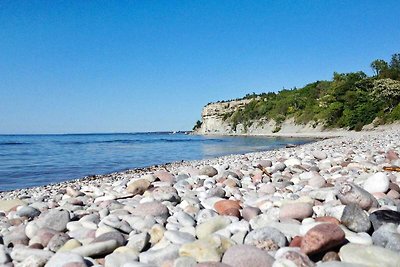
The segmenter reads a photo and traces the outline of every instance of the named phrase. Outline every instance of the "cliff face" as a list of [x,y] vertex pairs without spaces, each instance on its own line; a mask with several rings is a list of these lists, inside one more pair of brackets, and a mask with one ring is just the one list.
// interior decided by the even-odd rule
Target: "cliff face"
[[218,103],[212,103],[205,106],[202,111],[202,123],[201,127],[195,130],[195,133],[207,135],[219,134],[223,135],[246,134],[271,134],[275,133],[279,134],[300,133],[310,133],[323,131],[322,125],[319,125],[312,122],[304,125],[296,124],[292,118],[286,120],[279,124],[277,124],[274,120],[262,119],[253,121],[247,126],[242,124],[234,125],[232,121],[229,118],[232,113],[239,109],[241,109],[252,100],[246,99],[243,100],[236,100]]

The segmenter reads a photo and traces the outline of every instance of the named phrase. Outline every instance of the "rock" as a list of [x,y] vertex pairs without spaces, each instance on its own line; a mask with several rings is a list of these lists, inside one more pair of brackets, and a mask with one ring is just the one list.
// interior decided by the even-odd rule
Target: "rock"
[[16,261],[21,262],[23,261],[30,256],[35,256],[39,259],[44,260],[42,261],[47,262],[54,254],[54,253],[49,251],[37,249],[28,248],[24,247],[14,247],[10,255],[13,260]]
[[388,191],[390,181],[386,174],[381,172],[378,172],[368,178],[364,183],[363,188],[370,193],[376,193],[380,192],[384,193]]
[[190,234],[174,230],[169,230],[164,233],[164,237],[171,242],[171,243],[180,245],[183,244],[193,242],[195,239],[195,237]]
[[163,262],[176,260],[175,259],[179,257],[179,247],[175,245],[169,245],[166,247],[161,249],[153,250],[149,250],[145,252],[140,253],[139,257],[140,261],[141,262],[149,264],[153,264],[158,266],[162,266]]
[[[105,262],[104,266],[107,267],[118,267],[123,266],[126,262],[135,261],[138,259],[138,252],[132,248],[127,249],[126,247],[120,247],[112,253],[106,256],[105,258]],[[121,251],[117,251],[122,248],[124,248],[125,249]]]
[[376,199],[370,193],[358,186],[354,184],[350,183],[345,183],[340,186],[339,190],[338,195],[337,195],[342,204],[346,205],[352,203],[359,205],[362,209],[367,210],[371,208],[372,207],[377,207],[378,203]]
[[60,252],[62,253],[57,253],[52,256],[45,266],[46,267],[57,267],[74,266],[85,267],[87,266],[82,256],[79,255],[75,253],[65,252]]
[[160,171],[156,171],[154,174],[155,177],[159,179],[159,180],[163,182],[167,182],[172,183],[175,179],[174,175],[167,171],[161,170]]
[[13,199],[9,200],[0,200],[0,211],[7,212],[8,212],[13,209],[19,206],[27,205],[26,204],[26,202],[22,200],[18,199]]
[[327,154],[323,151],[315,150],[311,152],[312,156],[317,159],[320,160],[326,159],[327,158]]
[[308,183],[311,187],[316,188],[320,188],[324,186],[325,186],[326,182],[326,181],[323,177],[318,174],[319,175],[314,175],[313,177],[308,180]]
[[166,230],[163,225],[158,224],[154,224],[149,231],[150,237],[150,242],[153,245],[159,242],[163,237]]
[[339,251],[339,255],[342,261],[343,262],[355,264],[360,264],[368,266],[390,267],[397,266],[394,263],[398,264],[400,261],[400,254],[397,252],[391,250],[376,246],[368,246],[353,244],[350,243],[343,246]]
[[9,256],[6,252],[4,245],[0,245],[0,267],[3,264],[5,264],[11,261],[10,257]]
[[148,180],[144,179],[139,179],[134,181],[128,185],[126,190],[128,193],[132,193],[134,195],[140,195],[144,193],[150,186],[150,182]]
[[301,161],[299,159],[295,158],[290,158],[286,160],[285,159],[284,163],[286,166],[291,167],[298,165],[301,165]]
[[174,262],[173,267],[195,267],[196,265],[196,260],[194,258],[190,257],[178,257]]
[[57,252],[59,253],[60,252],[67,252],[73,249],[81,246],[82,245],[78,240],[74,239],[72,239],[68,240],[60,249],[59,248]]
[[260,160],[258,161],[253,165],[254,167],[261,166],[265,168],[273,166],[272,165],[272,161],[270,160]]
[[57,252],[60,248],[64,246],[65,244],[70,238],[67,234],[63,233],[57,233],[50,239],[47,245],[47,246],[50,251]]
[[346,205],[341,218],[341,222],[349,229],[355,232],[366,232],[370,229],[371,225],[369,218],[369,216],[356,204],[353,203]]
[[222,252],[219,248],[212,243],[207,241],[208,240],[196,240],[196,241],[182,245],[179,250],[179,255],[182,256],[192,257],[196,259],[197,262],[200,262],[215,261],[217,262],[221,260]]
[[280,220],[287,219],[297,219],[301,220],[308,217],[312,216],[313,212],[313,206],[307,203],[288,203],[290,204],[285,204],[280,208],[280,212],[279,216]]
[[255,267],[270,267],[273,265],[274,259],[273,257],[269,255],[266,251],[262,250],[250,245],[235,245],[228,249],[223,256],[222,263],[232,266],[239,267],[246,267],[250,266]]
[[219,200],[221,201],[217,201],[214,205],[215,210],[221,215],[226,215],[231,216],[240,217],[240,213],[239,209],[241,208],[239,203],[238,201],[230,200]]
[[246,207],[242,209],[242,216],[246,221],[250,221],[253,218],[257,216],[261,212],[259,208],[253,207]]
[[194,226],[196,223],[193,217],[186,213],[187,212],[179,211],[181,212],[176,212],[174,215],[179,223],[180,224],[183,226]]
[[172,187],[166,186],[161,186],[163,187],[159,187],[155,188],[152,192],[152,195],[154,199],[161,202],[164,201],[177,202],[181,199],[180,198],[176,189]]
[[22,263],[17,264],[18,267],[41,267],[45,265],[47,261],[47,259],[39,256],[37,255],[30,255],[21,262]]
[[309,255],[325,251],[338,245],[343,243],[345,239],[345,234],[342,229],[338,226],[334,224],[319,224],[310,229],[305,235],[302,239],[301,246],[301,250],[305,253]]
[[207,221],[201,224],[197,225],[196,230],[196,236],[200,239],[204,238],[219,230],[220,230],[228,226],[231,222],[228,218],[224,218],[224,217],[219,216],[210,219]]
[[303,253],[297,248],[290,248],[286,247],[278,250],[275,255],[276,263],[275,261],[274,266],[278,265],[278,263],[280,263],[284,266],[290,265],[299,266],[309,266],[311,267],[316,265],[310,260],[308,256]]
[[120,233],[116,231],[112,231],[110,232],[109,232],[102,234],[94,239],[91,243],[101,242],[111,240],[115,240],[117,243],[118,247],[120,246],[124,246],[126,242],[126,241],[123,235]]
[[78,254],[84,257],[89,257],[100,256],[108,254],[118,247],[118,242],[115,240],[106,240],[108,241],[97,242],[88,244],[72,249],[70,252]]
[[148,232],[144,232],[142,233],[136,234],[129,237],[129,240],[127,246],[135,249],[140,252],[144,250],[149,244],[150,240],[150,236]]
[[41,212],[38,210],[32,207],[28,206],[24,206],[19,209],[18,208],[17,214],[18,216],[23,217],[33,218],[39,216]]
[[397,231],[397,226],[393,224],[389,223],[382,226],[372,234],[372,238],[373,242],[374,245],[382,247],[396,251],[400,251],[400,235]]
[[44,247],[46,247],[51,239],[55,235],[60,233],[56,231],[51,229],[46,228],[42,228],[37,231],[37,235],[36,236],[40,242],[43,246]]
[[286,238],[284,234],[278,230],[272,227],[265,227],[257,229],[256,229],[250,232],[246,237],[243,244],[256,246],[258,248],[269,251],[270,250],[277,250],[280,248],[285,246],[287,242]]
[[388,223],[392,223],[398,225],[400,225],[400,212],[389,210],[378,210],[370,214],[369,218],[373,226],[374,230],[376,230],[383,225]]
[[209,177],[212,177],[218,174],[218,172],[214,167],[210,166],[206,166],[202,167],[199,171],[200,176],[201,175],[205,175]]
[[137,216],[144,217],[148,216],[161,217],[166,219],[169,215],[169,211],[167,207],[163,204],[157,201],[152,201],[154,202],[148,202],[139,204],[132,212],[132,215]]
[[66,226],[67,224],[70,220],[70,216],[69,212],[65,210],[60,210],[54,209],[52,210],[51,210],[47,213],[42,213],[39,218],[41,228],[47,228],[60,232],[62,232],[66,230]]

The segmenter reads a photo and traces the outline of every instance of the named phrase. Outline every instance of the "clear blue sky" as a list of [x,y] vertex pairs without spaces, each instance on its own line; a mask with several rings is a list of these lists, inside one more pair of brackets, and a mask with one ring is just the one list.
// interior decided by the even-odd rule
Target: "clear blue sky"
[[195,121],[200,118],[201,109],[208,102],[239,97],[251,92],[275,91],[284,88],[299,87],[316,80],[331,79],[333,71],[344,72],[361,70],[371,73],[369,63],[378,58],[389,60],[392,53],[400,52],[400,1],[221,1],[43,1],[13,1],[1,0],[0,5],[0,133],[61,133],[84,132],[123,132],[191,129]]

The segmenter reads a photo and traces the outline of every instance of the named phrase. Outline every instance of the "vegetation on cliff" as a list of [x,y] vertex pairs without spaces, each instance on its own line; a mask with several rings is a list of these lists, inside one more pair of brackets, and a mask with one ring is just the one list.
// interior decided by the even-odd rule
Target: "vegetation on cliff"
[[374,76],[367,76],[363,71],[348,73],[334,73],[331,81],[318,81],[308,84],[302,88],[284,89],[277,93],[272,92],[259,94],[248,94],[243,98],[252,100],[242,108],[224,115],[224,120],[228,120],[235,128],[239,124],[243,124],[245,128],[262,119],[268,120],[272,119],[276,121],[278,130],[280,125],[285,119],[292,118],[299,124],[305,124],[310,122],[321,123],[327,128],[342,127],[350,129],[360,130],[363,126],[372,122],[379,124],[391,122],[400,119],[400,54],[394,54],[389,62],[380,59],[372,62],[371,66],[374,71]]

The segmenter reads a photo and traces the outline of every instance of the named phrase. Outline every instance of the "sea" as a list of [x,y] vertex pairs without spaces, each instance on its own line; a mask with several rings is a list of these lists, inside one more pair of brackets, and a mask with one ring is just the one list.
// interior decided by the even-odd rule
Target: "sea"
[[241,154],[258,151],[269,150],[284,147],[288,144],[298,145],[314,141],[309,139],[257,137],[245,136],[209,136],[189,135],[185,133],[163,132],[151,133],[82,134],[21,135],[0,135],[0,191],[6,191],[15,189],[32,187],[65,181],[92,175],[106,174],[124,170],[186,160],[195,160],[211,158],[231,154]]

